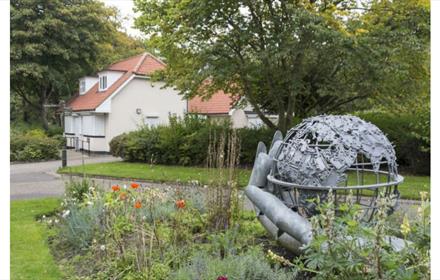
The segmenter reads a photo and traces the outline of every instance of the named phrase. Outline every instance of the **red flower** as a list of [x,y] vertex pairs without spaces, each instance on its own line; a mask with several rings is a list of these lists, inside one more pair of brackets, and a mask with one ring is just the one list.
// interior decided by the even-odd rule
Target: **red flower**
[[136,201],[134,205],[135,208],[138,209],[142,207],[142,205],[140,201]]
[[176,207],[180,209],[181,209],[185,208],[185,204],[186,205],[184,200],[182,198],[181,200],[177,200],[176,203]]
[[216,279],[219,280],[227,280],[229,279],[225,276],[220,276]]
[[122,194],[121,192],[119,196],[120,200],[125,200],[127,197],[127,193],[126,192],[122,192]]
[[114,192],[120,191],[120,189],[119,185],[114,185],[111,187]]
[[135,183],[131,183],[131,188],[136,189],[139,187],[139,184]]

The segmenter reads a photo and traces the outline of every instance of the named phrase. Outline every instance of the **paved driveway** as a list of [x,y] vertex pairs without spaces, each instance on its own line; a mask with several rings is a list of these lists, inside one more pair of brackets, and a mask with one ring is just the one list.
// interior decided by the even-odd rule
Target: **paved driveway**
[[[64,183],[60,175],[56,174],[56,170],[61,166],[61,160],[54,161],[50,161],[34,163],[12,164],[10,170],[10,191],[11,199],[23,199],[44,197],[59,196],[63,195],[64,191]],[[108,155],[101,155],[87,156],[87,154],[82,155],[78,152],[72,150],[68,150],[68,165],[70,166],[82,164],[83,158],[85,163],[92,163],[116,161],[121,159]]]

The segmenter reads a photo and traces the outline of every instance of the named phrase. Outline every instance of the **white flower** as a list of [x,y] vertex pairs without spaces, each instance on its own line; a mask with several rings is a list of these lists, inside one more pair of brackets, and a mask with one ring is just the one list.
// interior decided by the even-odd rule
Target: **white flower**
[[65,218],[70,214],[70,210],[67,210],[63,212],[62,217]]
[[125,189],[127,189],[127,185],[125,183],[123,187]]
[[47,217],[44,215],[41,217],[44,219]]
[[106,249],[105,245],[101,245],[100,248],[100,250],[104,251]]
[[60,220],[56,219],[54,221],[56,224],[60,222],[58,221]]
[[87,205],[93,205],[93,202],[91,201],[87,201]]
[[92,242],[95,243],[98,241],[95,239],[93,239]]

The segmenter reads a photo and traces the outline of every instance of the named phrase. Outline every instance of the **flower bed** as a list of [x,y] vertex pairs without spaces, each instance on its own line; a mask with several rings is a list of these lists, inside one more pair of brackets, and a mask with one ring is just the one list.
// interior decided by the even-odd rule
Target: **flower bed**
[[[51,241],[52,251],[67,273],[88,279],[292,279],[345,279],[349,276],[359,279],[376,279],[379,275],[385,279],[418,279],[429,278],[429,203],[424,199],[418,211],[416,222],[410,222],[406,217],[394,216],[386,218],[384,207],[372,225],[362,225],[356,222],[355,216],[360,213],[354,205],[340,205],[338,211],[341,215],[334,216],[334,205],[324,204],[320,214],[312,219],[315,237],[312,243],[304,249],[304,255],[300,257],[290,255],[267,238],[266,233],[255,217],[255,213],[242,210],[242,199],[234,187],[225,192],[225,188],[208,187],[205,196],[191,188],[180,189],[176,188],[155,189],[135,183],[125,186],[115,185],[107,192],[85,180],[69,184],[59,215],[47,219],[57,233]],[[397,235],[410,241],[404,251],[396,252],[386,245],[385,234]],[[352,236],[363,239],[368,246],[360,246],[345,236]]]
[[224,230],[214,230],[213,225],[214,213],[203,196],[190,189],[154,189],[134,183],[126,187],[117,185],[112,186],[111,191],[105,192],[85,181],[71,183],[67,190],[58,222],[54,224],[55,218],[51,218],[52,224],[58,233],[52,241],[53,252],[67,270],[79,277],[89,277],[96,279],[193,279],[197,276],[201,279],[290,279],[288,273],[278,265],[272,265],[265,255],[262,245],[268,243],[265,237],[265,232],[252,213],[244,212],[235,213],[236,217],[229,228]]

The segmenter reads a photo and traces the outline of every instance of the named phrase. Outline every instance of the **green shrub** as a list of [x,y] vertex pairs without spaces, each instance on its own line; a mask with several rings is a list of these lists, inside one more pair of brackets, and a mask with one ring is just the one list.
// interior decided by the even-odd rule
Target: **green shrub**
[[62,134],[55,134],[50,138],[43,129],[35,126],[36,125],[29,125],[22,123],[11,125],[10,144],[10,161],[29,161],[44,160],[59,159],[59,150],[62,146],[64,139]]
[[[430,230],[429,203],[426,199],[426,194],[422,194],[422,202],[417,212],[417,216],[412,223],[405,217],[400,225],[393,225],[386,214],[391,201],[381,198],[378,202],[378,210],[369,224],[360,223],[358,218],[362,216],[362,211],[358,205],[352,204],[349,196],[348,202],[336,206],[332,200],[320,206],[320,214],[312,217],[311,222],[313,226],[313,240],[305,249],[304,254],[296,260],[294,268],[295,272],[304,271],[314,271],[314,279],[430,279]],[[395,234],[404,239],[404,246],[399,250],[393,249],[387,236]],[[335,216],[335,207],[339,213]]]
[[[165,126],[151,127],[146,126],[132,132],[122,134],[113,138],[110,143],[110,150],[113,155],[120,157],[127,161],[153,163],[175,165],[204,165],[208,156],[208,150],[210,141],[221,134],[230,130],[230,124],[226,122],[216,122],[193,115],[187,115],[182,118],[170,117],[169,125]],[[248,165],[252,164],[255,157],[255,151],[259,141],[264,141],[268,146],[274,133],[270,130],[265,128],[243,128],[238,130],[238,137],[241,141],[242,152],[241,154],[240,163],[244,165]]]
[[229,279],[240,280],[259,279],[263,280],[278,279],[292,279],[292,274],[282,270],[277,267],[272,268],[259,248],[252,248],[245,253],[238,255],[230,255],[222,259],[222,258],[200,253],[194,256],[191,260],[189,264],[172,275],[171,279],[182,280],[191,280],[195,279],[206,280],[218,279],[219,276],[223,276]]
[[59,159],[59,151],[60,143],[57,139],[50,138],[39,132],[33,130],[28,134],[11,136],[10,149],[11,147],[10,160],[13,161],[27,161],[42,160]]
[[110,152],[113,156],[118,157],[125,158],[125,151],[124,144],[126,140],[127,135],[126,132],[115,137],[111,140],[109,144],[110,148]]
[[237,131],[239,136],[241,152],[240,157],[240,163],[243,165],[252,165],[255,159],[257,146],[260,141],[266,144],[268,148],[271,143],[272,139],[274,135],[274,131],[267,128],[263,127],[261,128],[242,128]]
[[[429,137],[429,129],[422,130],[423,133],[414,128],[421,122],[425,123],[426,116],[399,115],[395,115],[383,112],[364,112],[355,114],[361,118],[374,124],[385,133],[388,138],[394,145],[399,166],[405,171],[416,174],[429,175],[430,173],[430,155],[428,147],[430,142],[424,141]],[[428,135],[422,136],[420,135],[424,133],[424,134],[428,133]]]

